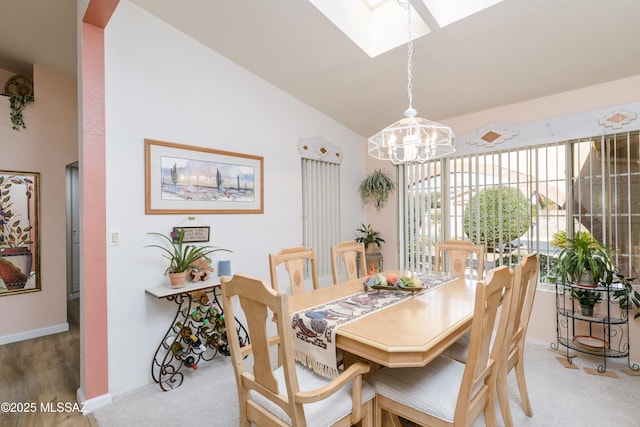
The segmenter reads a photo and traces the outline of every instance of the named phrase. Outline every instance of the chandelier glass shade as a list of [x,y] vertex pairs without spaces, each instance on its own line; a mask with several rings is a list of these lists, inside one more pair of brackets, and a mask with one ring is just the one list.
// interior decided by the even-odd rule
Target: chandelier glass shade
[[395,164],[414,163],[421,163],[455,153],[455,137],[451,128],[442,124],[422,118],[416,116],[417,112],[412,106],[412,60],[413,46],[411,34],[411,8],[409,2],[402,2],[397,0],[399,4],[407,9],[409,38],[408,45],[408,84],[407,88],[409,101],[409,108],[405,111],[404,118],[383,129],[368,139],[368,154],[379,160],[388,160]]
[[454,135],[451,128],[439,123],[415,116],[415,110],[413,110],[414,115],[405,117],[382,130],[368,140],[368,154],[380,160],[388,160],[395,164],[412,163],[421,163],[451,154],[455,152]]

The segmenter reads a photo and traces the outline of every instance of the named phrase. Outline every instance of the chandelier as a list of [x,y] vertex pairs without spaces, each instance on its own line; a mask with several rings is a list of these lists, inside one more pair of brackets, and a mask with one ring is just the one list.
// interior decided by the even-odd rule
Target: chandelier
[[390,160],[393,164],[421,163],[444,156],[455,152],[455,137],[450,127],[425,119],[416,116],[417,112],[412,106],[412,66],[413,44],[411,33],[411,6],[409,2],[396,0],[399,5],[406,8],[408,20],[408,83],[407,87],[409,106],[404,114],[404,118],[383,129],[368,139],[368,154],[379,160]]

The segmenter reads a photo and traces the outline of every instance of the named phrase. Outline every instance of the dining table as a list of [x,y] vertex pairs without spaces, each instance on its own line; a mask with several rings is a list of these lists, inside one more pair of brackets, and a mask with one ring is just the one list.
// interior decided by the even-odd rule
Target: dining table
[[[470,329],[473,318],[476,280],[453,278],[448,282],[417,292],[397,303],[351,321],[338,327],[335,333],[335,346],[344,352],[344,362],[347,366],[352,360],[361,360],[368,361],[374,371],[381,366],[392,368],[425,366]],[[289,312],[294,313],[362,292],[364,277],[289,296]],[[381,290],[369,289],[368,292],[404,292],[399,290]],[[402,272],[394,272],[400,276]]]

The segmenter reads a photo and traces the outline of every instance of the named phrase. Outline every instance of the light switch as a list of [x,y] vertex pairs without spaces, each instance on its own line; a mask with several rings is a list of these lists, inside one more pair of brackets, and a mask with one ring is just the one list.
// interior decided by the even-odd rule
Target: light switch
[[119,244],[119,230],[117,229],[111,229],[109,233],[109,245],[112,246],[118,246]]

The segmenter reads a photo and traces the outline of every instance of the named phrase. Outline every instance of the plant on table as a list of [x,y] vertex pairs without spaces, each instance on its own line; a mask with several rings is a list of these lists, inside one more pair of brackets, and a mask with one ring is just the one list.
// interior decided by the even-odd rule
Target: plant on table
[[572,282],[578,283],[587,286],[595,286],[606,278],[608,274],[613,274],[613,269],[612,264],[608,253],[608,249],[599,243],[589,232],[583,231],[577,231],[572,239],[566,236],[566,232],[562,231],[553,235],[551,245],[561,248],[557,262],[557,276],[563,283]]
[[581,309],[582,314],[590,317],[593,313],[594,306],[600,302],[603,299],[602,292],[599,292],[581,288],[571,288],[571,299],[578,301]]
[[145,247],[153,247],[161,249],[165,258],[169,260],[169,264],[164,274],[184,273],[186,275],[189,269],[193,267],[201,258],[208,258],[209,254],[220,251],[232,252],[226,249],[209,246],[199,246],[188,244],[184,245],[184,229],[180,229],[168,236],[155,232],[147,233],[158,236],[164,240],[167,245],[163,246],[159,245],[148,245]]
[[380,237],[381,233],[378,231],[374,230],[370,224],[361,224],[360,228],[356,229],[356,232],[360,234],[354,240],[359,243],[363,243],[366,251],[371,246],[372,250],[376,246],[381,249],[381,243],[386,243],[384,239]]

